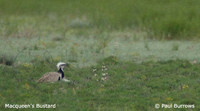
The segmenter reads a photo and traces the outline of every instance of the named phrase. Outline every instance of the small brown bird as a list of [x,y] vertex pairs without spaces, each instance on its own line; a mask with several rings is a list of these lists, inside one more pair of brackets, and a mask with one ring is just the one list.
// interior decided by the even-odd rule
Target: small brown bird
[[58,72],[48,72],[43,75],[39,80],[36,81],[39,82],[55,82],[61,80],[65,81],[66,82],[70,82],[70,80],[65,79],[64,76],[64,67],[69,65],[63,62],[60,62],[57,64]]

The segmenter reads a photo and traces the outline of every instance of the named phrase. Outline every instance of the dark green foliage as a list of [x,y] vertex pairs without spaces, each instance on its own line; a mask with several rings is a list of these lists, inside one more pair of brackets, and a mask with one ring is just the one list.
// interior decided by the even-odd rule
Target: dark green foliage
[[13,65],[15,61],[15,57],[14,56],[6,55],[0,55],[0,64],[8,65],[9,66]]

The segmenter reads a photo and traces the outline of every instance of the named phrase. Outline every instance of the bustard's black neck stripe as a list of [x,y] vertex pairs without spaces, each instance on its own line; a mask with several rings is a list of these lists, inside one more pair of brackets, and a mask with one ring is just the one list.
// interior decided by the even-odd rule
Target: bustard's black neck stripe
[[[62,78],[64,78],[64,73],[61,68],[58,70],[58,73],[60,73]],[[60,78],[59,79],[60,81]]]

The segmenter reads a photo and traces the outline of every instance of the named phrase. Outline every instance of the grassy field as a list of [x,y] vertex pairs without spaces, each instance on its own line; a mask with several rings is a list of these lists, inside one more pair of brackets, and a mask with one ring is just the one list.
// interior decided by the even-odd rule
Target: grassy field
[[[21,104],[57,104],[57,110],[108,110],[119,111],[123,110],[138,111],[155,111],[154,105],[157,103],[161,104],[162,103],[168,104],[172,103],[181,104],[195,104],[195,111],[200,110],[200,97],[199,78],[200,64],[190,64],[189,62],[180,60],[176,61],[158,62],[146,62],[139,64],[132,62],[128,62],[122,63],[118,61],[116,57],[110,57],[100,61],[99,61],[97,65],[85,68],[75,68],[71,66],[70,68],[65,70],[65,73],[68,78],[74,82],[70,83],[61,82],[53,83],[39,84],[35,82],[41,75],[41,74],[56,68],[53,63],[45,62],[40,62],[33,64],[25,64],[17,66],[1,67],[0,74],[1,81],[0,88],[1,86],[0,99],[1,97],[0,107],[4,109],[4,103]],[[106,79],[104,81],[105,76],[101,75],[107,72]],[[97,71],[93,73],[93,69],[97,69]],[[107,69],[102,68],[104,65]],[[160,109],[168,111],[168,109]],[[185,109],[177,109],[182,111]]]
[[93,65],[95,65],[97,61],[106,58],[104,57],[115,56],[122,62],[125,61],[133,61],[138,63],[146,61],[163,61],[180,59],[185,60],[192,61],[196,61],[199,63],[200,54],[199,49],[200,51],[200,43],[197,41],[167,41],[145,40],[138,40],[136,39],[146,35],[142,33],[130,32],[132,33],[115,32],[96,34],[97,33],[80,34],[76,35],[76,32],[71,32],[65,37],[54,36],[44,37],[38,38],[40,37],[30,38],[2,38],[0,42],[1,57],[9,61],[12,61],[13,64],[28,63],[32,63],[36,60],[42,60],[49,59],[55,61],[67,61],[77,67],[83,67]]
[[[48,109],[61,111],[76,110],[85,111],[89,110],[106,111],[153,111],[157,110],[164,111],[172,110],[189,111],[191,109],[155,109],[155,104],[194,104],[196,108],[191,110],[200,111],[200,89],[199,85],[200,81],[200,45],[199,41],[200,33],[199,5],[200,1],[196,0],[161,0],[128,0],[124,1],[116,0],[58,0],[60,1],[48,0],[37,1],[35,0],[0,0],[0,110],[13,110],[11,109],[5,109],[5,104],[57,104],[56,109]],[[56,71],[56,64],[60,61],[66,62],[70,64],[69,68],[65,69],[65,76],[72,81],[71,83],[61,82],[40,84],[35,81],[46,72]],[[30,110],[44,110],[35,108]],[[23,111],[28,109],[19,109]]]
[[38,1],[32,0],[14,0],[10,1],[4,0],[0,0],[0,15],[1,13],[0,24],[1,28],[0,35],[9,36],[42,36],[47,36],[52,35],[52,33],[58,32],[61,34],[65,34],[71,28],[93,29],[95,28],[108,31],[113,30],[122,30],[126,29],[135,30],[140,30],[149,34],[149,38],[160,39],[196,39],[200,37],[199,29],[200,25],[199,5],[200,1],[198,0],[180,0],[182,1],[174,0],[166,0],[162,1],[158,0],[128,0],[124,1],[118,0],[88,0],[84,1],[80,0],[61,0],[57,1],[49,0]]

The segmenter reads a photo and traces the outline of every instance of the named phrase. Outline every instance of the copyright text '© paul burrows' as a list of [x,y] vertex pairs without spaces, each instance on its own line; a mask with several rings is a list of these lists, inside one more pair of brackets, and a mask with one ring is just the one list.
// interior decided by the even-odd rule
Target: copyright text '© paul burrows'
[[193,104],[155,104],[155,108],[157,109],[162,108],[166,109],[170,108],[168,109],[172,108],[177,109],[181,108],[185,109],[189,109],[192,108],[190,109],[195,108],[195,105]]

